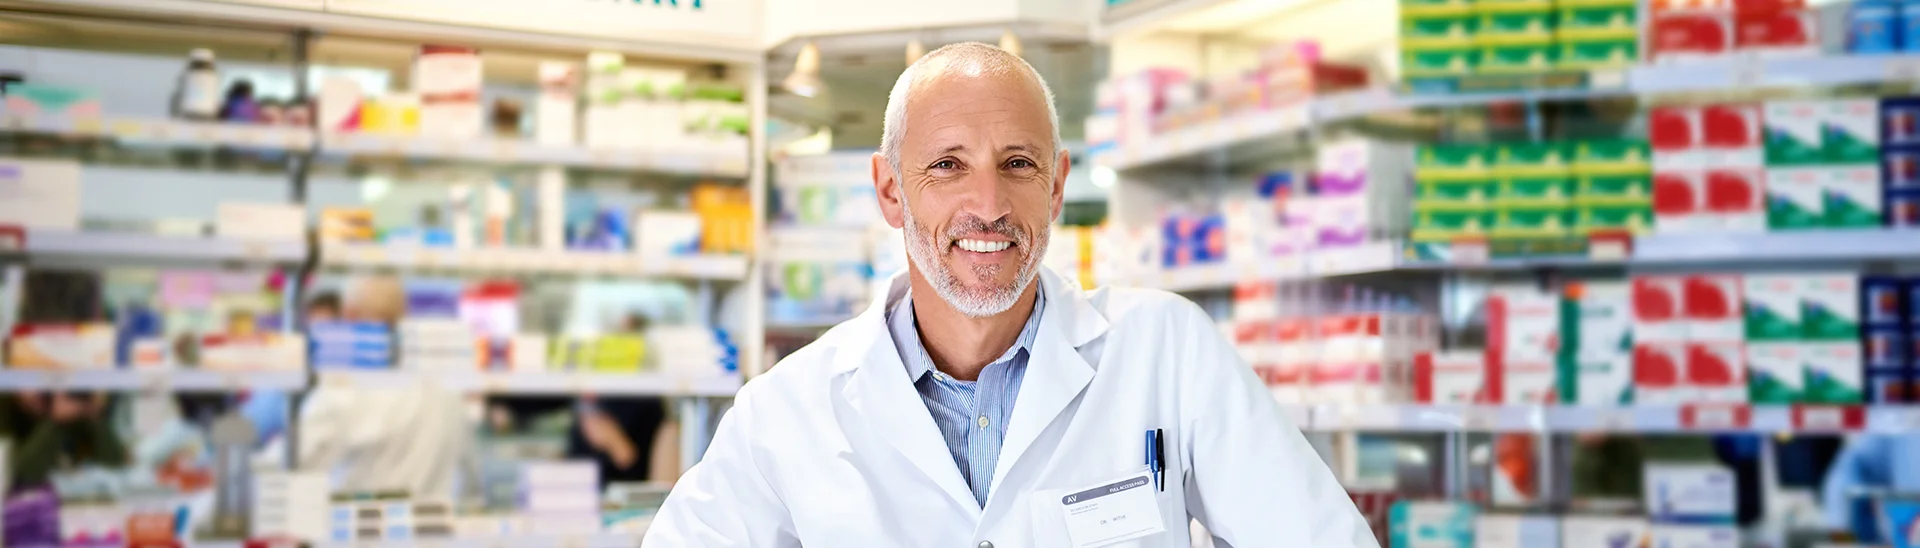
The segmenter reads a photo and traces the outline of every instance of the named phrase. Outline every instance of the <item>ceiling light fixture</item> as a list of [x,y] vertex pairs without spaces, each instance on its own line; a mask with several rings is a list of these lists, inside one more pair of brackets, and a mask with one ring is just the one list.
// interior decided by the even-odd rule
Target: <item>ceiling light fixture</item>
[[821,65],[820,53],[818,47],[811,41],[807,41],[797,54],[793,71],[782,82],[782,87],[789,92],[803,97],[812,98],[820,94],[824,89],[824,84],[820,77]]
[[1006,29],[1000,38],[998,47],[1018,57],[1022,56],[1022,46],[1018,37],[1013,33],[1011,29]]
[[916,37],[907,44],[905,52],[905,59],[907,64],[911,65],[924,56],[927,52],[925,46],[921,40]]

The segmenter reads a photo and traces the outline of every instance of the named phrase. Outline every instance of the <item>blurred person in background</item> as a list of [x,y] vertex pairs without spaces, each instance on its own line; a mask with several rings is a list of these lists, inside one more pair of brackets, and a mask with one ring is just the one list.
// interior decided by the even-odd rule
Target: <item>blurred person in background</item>
[[[310,392],[299,416],[298,463],[302,469],[330,472],[337,490],[356,492],[403,490],[420,497],[452,497],[458,480],[477,478],[476,463],[472,461],[473,426],[467,419],[462,395],[431,386],[363,388],[322,383]],[[342,316],[346,321],[377,322],[393,328],[406,313],[406,288],[396,276],[363,276],[350,281],[342,299]]]
[[[128,450],[111,423],[113,399],[101,393],[26,392],[0,396],[0,435],[11,444],[9,486],[14,491],[47,486],[53,471],[89,464],[116,467],[128,465]],[[19,321],[23,324],[70,324],[107,320],[100,275],[94,272],[33,270],[28,272],[23,289]]]
[[1898,434],[1860,434],[1850,437],[1827,471],[1821,490],[1821,505],[1827,526],[1835,530],[1852,532],[1857,535],[1868,534],[1862,527],[1871,527],[1876,519],[1871,506],[1856,503],[1870,493],[1920,495],[1920,433]]
[[[496,432],[517,430],[535,417],[565,409],[573,414],[567,433],[564,458],[594,461],[598,465],[601,488],[615,482],[665,481],[672,478],[678,467],[658,457],[659,449],[673,444],[662,443],[662,435],[671,432],[664,427],[667,417],[665,400],[657,397],[598,397],[587,395],[578,397],[496,397],[489,403],[489,421]],[[619,329],[626,334],[644,335],[647,319],[636,313],[628,315]]]

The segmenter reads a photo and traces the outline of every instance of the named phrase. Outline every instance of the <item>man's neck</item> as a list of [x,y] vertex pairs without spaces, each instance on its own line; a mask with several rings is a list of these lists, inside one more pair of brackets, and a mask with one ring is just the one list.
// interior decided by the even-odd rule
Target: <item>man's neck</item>
[[1035,305],[1039,283],[1037,278],[1026,288],[1012,307],[996,315],[978,318],[966,316],[940,297],[918,272],[910,273],[912,288],[910,295],[917,329],[922,343],[938,370],[957,379],[969,381],[976,380],[981,371],[1016,343]]

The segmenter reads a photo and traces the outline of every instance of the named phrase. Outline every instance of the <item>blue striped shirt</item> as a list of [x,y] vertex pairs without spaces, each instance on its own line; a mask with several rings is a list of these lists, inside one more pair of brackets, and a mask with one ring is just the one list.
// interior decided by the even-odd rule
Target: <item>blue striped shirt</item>
[[1044,291],[1039,291],[1032,312],[1013,346],[982,370],[976,381],[961,381],[938,371],[919,336],[910,298],[903,298],[889,314],[889,327],[893,341],[918,392],[938,427],[951,455],[979,504],[984,507],[1006,431],[1022,382],[1045,303]]

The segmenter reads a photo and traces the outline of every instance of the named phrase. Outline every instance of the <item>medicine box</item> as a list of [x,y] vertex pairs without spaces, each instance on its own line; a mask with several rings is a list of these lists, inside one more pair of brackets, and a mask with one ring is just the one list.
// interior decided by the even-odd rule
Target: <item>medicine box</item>
[[1863,397],[1863,373],[1864,365],[1858,341],[1810,342],[1801,349],[1806,355],[1805,400],[1815,403],[1846,404],[1860,403]]
[[1880,159],[1880,113],[1878,101],[1873,99],[1850,99],[1846,100],[1831,100],[1825,103],[1826,108],[1823,118],[1823,142],[1826,160],[1838,165],[1875,164]]
[[1693,393],[1697,403],[1743,403],[1748,401],[1748,384],[1746,378],[1745,344],[1737,341],[1720,341],[1716,342],[1692,342],[1687,345],[1686,364],[1684,370],[1684,382]]
[[1747,274],[1743,276],[1742,292],[1745,338],[1750,341],[1797,341],[1803,337],[1802,316],[1802,289],[1801,274]]
[[1542,515],[1489,515],[1481,515],[1476,521],[1474,543],[1475,548],[1534,548],[1557,545],[1560,535],[1560,523],[1558,517]]
[[1828,175],[1822,167],[1793,167],[1789,168],[1773,168],[1766,171],[1767,226],[1772,230],[1816,229],[1826,225],[1826,201],[1825,194]]
[[1802,276],[1803,322],[1803,338],[1810,340],[1835,341],[1856,341],[1860,334],[1859,302],[1859,287],[1857,278],[1853,273],[1837,272],[1833,273],[1809,273]]
[[1805,365],[1807,358],[1804,345],[1796,342],[1763,342],[1748,344],[1746,351],[1751,402],[1762,404],[1781,404],[1800,403],[1804,397],[1806,372]]
[[1651,546],[1662,548],[1741,548],[1739,529],[1730,525],[1682,525],[1660,524],[1652,526],[1650,530]]
[[1472,548],[1473,538],[1477,512],[1475,506],[1466,503],[1427,501],[1403,501],[1394,502],[1389,511],[1389,544],[1397,548]]
[[1813,165],[1824,163],[1827,157],[1824,151],[1823,122],[1829,107],[1821,101],[1809,100],[1788,100],[1784,101],[1770,101],[1765,104],[1764,118],[1766,130],[1766,164],[1772,166]]
[[1738,275],[1719,274],[1687,275],[1682,282],[1684,315],[1687,323],[1687,339],[1695,341],[1742,341],[1745,336],[1742,315],[1742,282]]
[[1723,466],[1710,464],[1647,463],[1644,470],[1645,499],[1650,519],[1659,523],[1731,523],[1736,513],[1736,489],[1733,471]]
[[1650,524],[1647,519],[1639,517],[1570,515],[1562,518],[1559,548],[1638,548],[1647,545]]
[[1823,200],[1823,226],[1836,228],[1860,228],[1879,227],[1883,223],[1881,178],[1877,164],[1832,167],[1825,170],[1822,182]]

